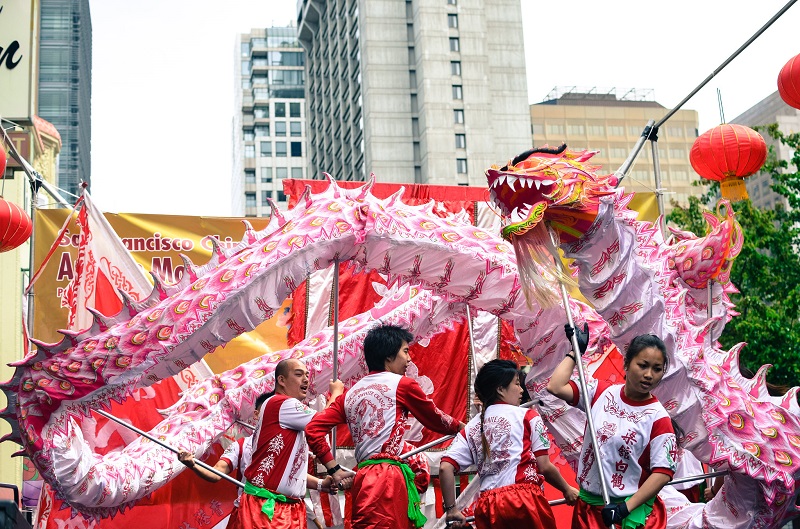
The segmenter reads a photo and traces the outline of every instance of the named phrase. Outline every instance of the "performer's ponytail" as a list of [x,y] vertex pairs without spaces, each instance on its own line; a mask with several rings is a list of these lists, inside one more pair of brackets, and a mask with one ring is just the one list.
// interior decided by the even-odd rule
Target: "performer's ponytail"
[[506,387],[513,382],[514,378],[518,376],[518,369],[515,362],[508,360],[501,360],[497,359],[486,363],[479,371],[476,377],[474,385],[475,392],[482,404],[480,419],[481,442],[483,454],[485,459],[490,459],[491,455],[488,441],[485,436],[484,425],[485,413],[487,408],[499,400],[498,389]]

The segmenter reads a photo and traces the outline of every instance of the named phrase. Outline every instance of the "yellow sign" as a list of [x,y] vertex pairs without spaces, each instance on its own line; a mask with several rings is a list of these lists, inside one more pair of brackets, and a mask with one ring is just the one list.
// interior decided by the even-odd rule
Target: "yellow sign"
[[[185,271],[180,254],[187,255],[195,265],[203,265],[211,258],[211,237],[215,235],[226,248],[236,246],[243,236],[245,229],[243,219],[135,214],[104,214],[136,261],[146,272],[153,271],[167,284],[178,282]],[[74,264],[78,251],[79,229],[73,217],[56,251],[34,287],[34,318],[31,337],[47,342],[57,342],[62,338],[56,331],[67,326],[68,308],[62,300],[65,290],[75,273]],[[219,373],[264,354],[286,348],[286,308],[290,305],[288,300],[271,320],[267,320],[250,333],[245,334],[204,358],[214,372]],[[36,210],[35,215],[35,271],[50,249],[68,215],[66,209],[52,210]],[[267,225],[268,219],[248,218],[255,230],[261,230]]]

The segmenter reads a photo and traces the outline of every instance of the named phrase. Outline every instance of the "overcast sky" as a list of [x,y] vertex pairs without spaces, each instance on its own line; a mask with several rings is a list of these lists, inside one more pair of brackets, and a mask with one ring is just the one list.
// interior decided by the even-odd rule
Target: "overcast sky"
[[[230,214],[231,126],[235,81],[233,77],[236,35],[254,28],[288,24],[295,19],[296,0],[230,0],[226,2],[199,0],[90,0],[93,29],[92,142],[92,192],[98,206],[106,211],[222,216]],[[781,0],[675,0],[655,2],[636,0],[574,0],[561,2],[522,0],[529,102],[540,102],[556,86],[653,89],[656,100],[667,108],[674,107],[788,2]],[[682,108],[698,110],[701,132],[720,123],[716,90],[721,89],[726,120],[730,120],[776,90],[776,78],[782,66],[800,51],[800,6],[794,6]],[[499,160],[510,153],[497,153]]]

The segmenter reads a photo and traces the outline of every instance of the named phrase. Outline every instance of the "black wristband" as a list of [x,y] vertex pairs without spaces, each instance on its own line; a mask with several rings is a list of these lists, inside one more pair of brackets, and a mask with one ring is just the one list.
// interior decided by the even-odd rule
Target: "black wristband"
[[442,506],[444,513],[447,513],[454,508],[455,508],[456,504],[454,502],[453,504],[448,506],[443,500],[442,505]]
[[572,361],[577,363],[576,357],[572,354],[571,353],[567,353],[566,355],[565,353],[565,357],[572,358],[570,359],[574,360]]
[[327,469],[327,474],[331,476],[333,476],[337,471],[341,470],[341,466],[338,464],[335,465],[335,466],[329,469]]

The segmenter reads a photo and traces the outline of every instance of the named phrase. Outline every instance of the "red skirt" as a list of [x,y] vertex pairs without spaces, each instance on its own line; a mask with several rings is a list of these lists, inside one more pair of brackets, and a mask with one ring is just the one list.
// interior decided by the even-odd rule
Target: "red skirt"
[[[579,498],[573,509],[572,529],[608,529],[604,523],[601,516],[602,506],[591,506],[587,504]],[[647,517],[644,529],[666,529],[666,510],[664,505],[660,498],[656,497],[651,514]]]
[[352,508],[352,529],[415,529],[408,516],[409,502],[405,479],[401,470],[397,466],[383,463],[363,467],[358,470],[351,488]]
[[240,501],[240,506],[232,512],[227,528],[232,529],[307,529],[306,509],[302,500],[292,503],[275,502],[274,516],[271,521],[261,510],[263,504],[266,500],[252,495],[242,493]]
[[552,510],[540,487],[532,483],[519,483],[481,492],[475,508],[475,522],[477,529],[504,529],[534,528],[543,529],[556,529],[556,524]]

